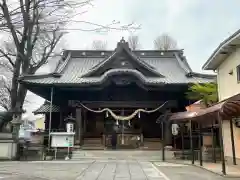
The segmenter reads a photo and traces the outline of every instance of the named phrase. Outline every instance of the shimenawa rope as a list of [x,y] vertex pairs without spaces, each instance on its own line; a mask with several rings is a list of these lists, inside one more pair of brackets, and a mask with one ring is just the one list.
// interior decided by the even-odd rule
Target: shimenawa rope
[[117,120],[130,120],[135,117],[138,113],[142,112],[147,113],[152,113],[157,111],[163,107],[169,102],[167,100],[165,103],[158,107],[152,110],[148,110],[140,109],[135,110],[131,115],[127,116],[120,116],[115,114],[111,109],[107,108],[105,108],[101,110],[95,110],[91,109],[84,105],[85,104],[80,103],[80,105],[89,111],[96,113],[98,113],[109,112],[114,119]]

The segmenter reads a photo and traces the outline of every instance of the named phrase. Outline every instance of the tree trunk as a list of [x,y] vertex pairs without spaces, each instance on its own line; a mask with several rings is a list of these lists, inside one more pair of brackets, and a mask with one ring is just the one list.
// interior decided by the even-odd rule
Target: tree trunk
[[[13,115],[17,114],[13,112],[18,111],[20,112],[22,109],[22,107],[26,94],[27,91],[26,90],[22,85],[19,85],[18,79],[20,76],[21,63],[22,59],[21,56],[23,55],[19,51],[15,62],[12,79],[11,84],[11,89],[10,94],[11,104],[10,111],[12,114]],[[1,128],[2,127],[7,123],[13,119],[11,118],[9,118],[4,120],[3,124],[1,124]]]
[[19,76],[15,75],[15,72],[12,78],[11,93],[10,95],[11,99],[11,110],[15,109],[17,100],[18,83],[17,81],[18,77]]
[[11,95],[10,93],[11,99],[11,110],[13,110],[16,108],[16,104],[18,99],[17,95],[18,97],[18,88],[19,82],[18,84],[18,79],[20,75],[20,74],[21,58],[19,52],[18,55],[16,59],[15,65],[13,73],[11,88]]
[[18,103],[21,107],[21,109],[24,103],[25,98],[27,93],[27,89],[21,84],[20,84],[18,89],[17,100],[17,105]]

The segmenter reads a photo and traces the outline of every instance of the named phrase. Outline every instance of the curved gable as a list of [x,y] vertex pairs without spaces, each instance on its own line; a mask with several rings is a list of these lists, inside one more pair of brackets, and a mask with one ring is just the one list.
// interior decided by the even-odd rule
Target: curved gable
[[149,77],[164,77],[163,75],[159,73],[156,69],[143,61],[134,54],[133,53],[128,46],[128,43],[126,42],[122,39],[118,44],[116,49],[115,50],[112,55],[89,70],[90,71],[81,77],[98,77],[102,75],[108,71],[114,69],[127,69],[136,70],[142,73],[144,76]]

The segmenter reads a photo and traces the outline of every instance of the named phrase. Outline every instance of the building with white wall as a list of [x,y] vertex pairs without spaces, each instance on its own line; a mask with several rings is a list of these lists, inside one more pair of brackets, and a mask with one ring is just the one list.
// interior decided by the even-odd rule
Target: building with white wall
[[[219,97],[219,101],[222,101],[226,99],[236,95],[240,93],[240,30],[229,37],[220,44],[212,54],[205,64],[203,66],[203,70],[212,70],[217,72],[218,91]],[[227,160],[233,158],[231,139],[230,128],[230,124],[228,120],[223,120],[223,132],[224,152]],[[240,128],[236,126],[236,122],[233,120],[233,130],[234,134],[235,146],[236,158],[240,163]]]

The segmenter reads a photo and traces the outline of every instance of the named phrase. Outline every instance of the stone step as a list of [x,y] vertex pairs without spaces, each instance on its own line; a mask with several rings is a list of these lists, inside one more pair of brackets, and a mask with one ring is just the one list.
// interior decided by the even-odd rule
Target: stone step
[[101,144],[85,144],[80,147],[79,145],[79,148],[74,148],[76,149],[72,152],[75,153],[81,152],[81,150],[104,150],[105,148],[106,147]]
[[83,146],[103,146],[102,143],[83,143],[82,147]]
[[[95,155],[89,156],[91,155],[83,156],[79,156],[81,155],[75,156],[77,155],[73,156],[72,156],[71,160],[101,160],[141,160],[146,161],[144,160],[149,161],[161,161],[162,159],[162,154],[160,151],[158,156],[154,155],[156,156],[118,156],[120,155],[116,156],[93,156]],[[165,154],[165,158],[168,159],[172,159],[172,155]]]
[[103,146],[103,144],[101,143],[86,143],[81,146]]
[[160,142],[143,142],[143,144],[152,145],[162,145],[162,143]]
[[140,147],[140,149],[145,150],[158,150],[162,149],[162,145],[161,142],[151,141],[153,142],[145,141],[144,140],[143,146]]
[[144,142],[161,142],[161,139],[159,138],[144,138]]
[[101,141],[103,139],[101,138],[83,138],[83,141]]
[[102,140],[100,139],[84,139],[83,142],[83,144],[102,144]]
[[[116,151],[116,153],[110,153],[104,154],[106,153],[101,153],[101,151],[98,151],[99,153],[96,152],[96,150],[84,152],[84,150],[81,152],[73,152],[72,156],[73,160],[75,158],[119,158],[123,159],[134,158],[151,158],[149,159],[153,158],[155,159],[160,157],[161,155],[161,151],[157,152],[158,153],[146,154],[147,155],[141,154],[132,154],[120,153]],[[170,154],[166,152],[165,154]]]
[[[101,158],[105,159],[112,158],[117,158],[126,159],[130,158],[139,159],[157,159],[161,158],[162,153],[161,150],[157,151],[140,151],[142,150],[134,151],[130,151],[112,150],[99,150],[101,151],[94,150],[90,151],[84,150],[80,150],[76,151],[73,151],[72,155],[73,157],[73,159],[84,158],[97,158],[95,159]],[[166,158],[173,157],[173,152],[171,151],[165,151]]]
[[82,146],[81,149],[84,150],[103,150],[106,148],[103,146]]
[[83,146],[102,146],[102,143],[83,143],[82,147]]
[[71,161],[75,161],[88,160],[129,160],[127,161],[132,160],[148,161],[161,161],[162,159],[162,157],[160,156],[156,157],[143,157],[145,158],[141,157],[76,157],[71,159]]
[[83,142],[101,142],[103,140],[101,139],[83,139]]
[[86,156],[86,153],[80,151],[78,152],[72,152],[72,155],[75,156]]
[[144,143],[143,146],[147,146],[156,147],[162,147],[162,145],[160,144],[152,144],[148,143],[150,144]]

